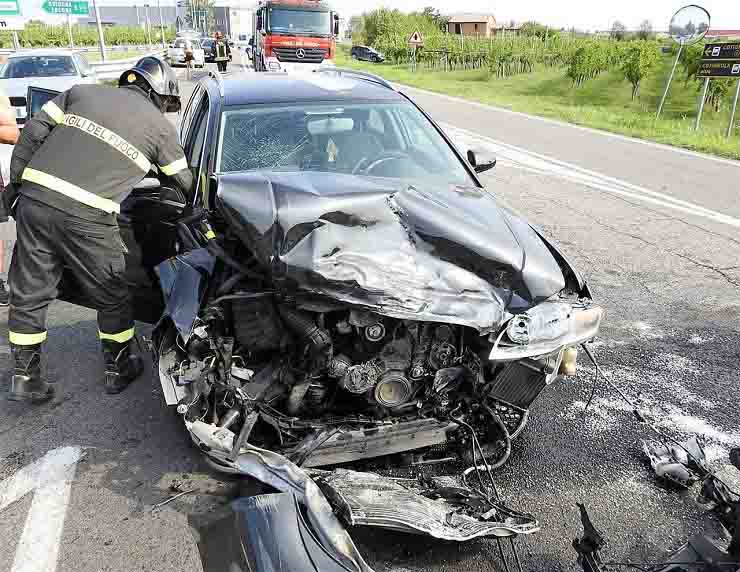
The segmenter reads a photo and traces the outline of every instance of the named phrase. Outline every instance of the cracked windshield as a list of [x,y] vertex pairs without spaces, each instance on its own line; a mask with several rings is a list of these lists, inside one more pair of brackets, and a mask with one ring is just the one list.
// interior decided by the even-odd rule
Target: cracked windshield
[[160,0],[146,3],[111,0],[0,0],[0,368],[0,572],[724,572],[740,572],[740,198],[740,4],[723,0],[623,2],[478,0]]

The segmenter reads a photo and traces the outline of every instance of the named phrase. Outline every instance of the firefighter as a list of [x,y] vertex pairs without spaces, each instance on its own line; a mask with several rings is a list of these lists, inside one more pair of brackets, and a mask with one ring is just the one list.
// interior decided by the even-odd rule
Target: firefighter
[[13,213],[17,226],[17,239],[9,274],[10,290],[9,339],[15,364],[9,399],[16,401],[44,402],[53,396],[55,387],[44,379],[41,372],[42,347],[46,339],[46,309],[55,297],[63,268],[72,272],[83,294],[98,311],[98,326],[105,364],[104,387],[108,394],[118,394],[140,375],[143,367],[141,358],[133,353],[134,325],[129,295],[124,278],[124,251],[116,216],[126,195],[155,167],[171,186],[178,188],[190,197],[194,180],[172,124],[163,114],[180,110],[179,86],[175,74],[167,64],[155,57],[145,57],[119,78],[119,88],[99,85],[77,85],[49,102],[25,126],[11,159],[11,182],[18,195]]
[[228,45],[228,41],[224,40],[223,36],[221,32],[215,32],[215,42],[214,49],[215,57],[214,59],[220,72],[226,72],[230,53],[230,46]]
[[[15,144],[19,136],[19,130],[17,126],[15,111],[11,105],[9,99],[0,88],[0,144],[11,145]],[[9,295],[5,286],[4,280],[0,277],[0,307],[8,306],[9,302]],[[2,159],[3,164],[0,170],[0,193],[4,189],[7,176],[7,169],[9,166],[5,160],[4,153]],[[0,273],[4,273],[5,269],[4,243],[0,240]],[[8,217],[0,200],[0,222],[7,222]]]

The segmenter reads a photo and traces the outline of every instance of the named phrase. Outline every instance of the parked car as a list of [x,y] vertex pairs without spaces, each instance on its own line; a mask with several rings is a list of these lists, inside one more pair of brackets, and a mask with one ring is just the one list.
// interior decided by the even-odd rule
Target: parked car
[[45,49],[18,52],[10,55],[0,71],[0,87],[6,94],[15,110],[16,120],[19,126],[23,126],[27,119],[26,114],[27,94],[29,86],[60,91],[65,91],[78,84],[89,84],[96,83],[97,79],[94,71],[83,54],[68,50]]
[[352,59],[377,63],[383,62],[385,59],[383,54],[371,47],[356,45],[351,48],[351,55]]
[[188,38],[176,38],[175,42],[170,47],[167,53],[167,57],[171,65],[175,66],[180,65],[186,65],[186,51],[191,50],[194,58],[193,63],[194,67],[203,68],[205,65],[205,52],[201,45],[201,40]]

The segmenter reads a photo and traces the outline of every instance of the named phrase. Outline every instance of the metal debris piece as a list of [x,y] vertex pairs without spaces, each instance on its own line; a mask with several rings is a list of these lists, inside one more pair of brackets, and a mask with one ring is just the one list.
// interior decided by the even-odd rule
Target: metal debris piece
[[680,486],[687,488],[709,473],[704,452],[696,437],[684,442],[669,446],[663,443],[647,442],[643,440],[643,450],[650,460],[651,466],[658,476]]
[[600,554],[600,550],[606,546],[607,542],[602,532],[597,529],[592,522],[585,506],[581,503],[577,503],[584,532],[583,537],[574,539],[572,544],[578,555],[578,562],[585,572],[599,572],[602,568],[602,563]]
[[195,489],[190,489],[185,491],[184,491],[177,494],[160,503],[157,504],[152,507],[151,512],[153,512],[175,500],[183,496],[191,493],[195,491]]
[[428,480],[422,482],[412,479],[395,479],[372,473],[364,473],[341,469],[330,472],[316,471],[315,481],[343,520],[350,526],[370,526],[390,529],[408,533],[423,534],[441,539],[461,542],[481,537],[509,537],[537,532],[539,528],[537,521],[530,515],[518,513],[500,505],[492,507],[485,498],[464,487],[443,486]]

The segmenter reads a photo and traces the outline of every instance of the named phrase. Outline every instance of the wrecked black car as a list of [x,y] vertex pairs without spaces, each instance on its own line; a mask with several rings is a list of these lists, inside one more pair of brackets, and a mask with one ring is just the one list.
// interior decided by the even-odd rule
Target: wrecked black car
[[[153,337],[157,371],[167,405],[177,408],[193,440],[220,471],[245,472],[245,450],[260,458],[264,481],[303,468],[327,467],[393,455],[402,463],[413,465],[461,460],[467,467],[485,459],[492,468],[504,464],[511,453],[511,443],[525,428],[533,401],[561,375],[574,373],[577,347],[597,334],[605,312],[594,303],[585,280],[551,241],[486,190],[477,176],[496,163],[469,152],[463,156],[435,123],[407,97],[377,77],[336,69],[299,77],[206,78],[198,85],[181,119],[181,139],[198,184],[196,204],[188,205],[170,189],[158,187],[136,189],[123,206],[123,233],[129,246],[129,270],[138,319],[157,325]],[[82,303],[72,282],[65,281],[62,298]],[[516,533],[534,530],[530,520],[507,520]]]

